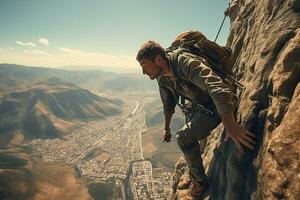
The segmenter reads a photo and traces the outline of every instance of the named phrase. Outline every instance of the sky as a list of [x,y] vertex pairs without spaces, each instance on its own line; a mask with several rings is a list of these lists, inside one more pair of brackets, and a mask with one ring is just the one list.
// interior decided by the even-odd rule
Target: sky
[[[73,66],[71,65],[133,68],[138,66],[135,56],[141,45],[148,40],[154,40],[158,42],[164,47],[168,47],[179,33],[190,30],[198,30],[205,34],[207,38],[214,40],[224,16],[224,10],[228,7],[229,1],[215,0],[187,0],[181,1],[165,0],[44,0],[0,0],[0,63],[11,63],[31,66],[50,67]],[[217,42],[222,45],[226,44],[226,40],[229,32],[229,20],[227,17]]]

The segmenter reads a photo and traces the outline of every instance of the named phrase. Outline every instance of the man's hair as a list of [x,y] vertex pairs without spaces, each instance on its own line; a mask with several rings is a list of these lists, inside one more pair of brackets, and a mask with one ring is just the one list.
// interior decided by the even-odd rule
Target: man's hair
[[153,61],[157,55],[163,56],[162,57],[163,59],[167,59],[165,49],[161,47],[162,46],[158,43],[154,41],[147,41],[147,42],[143,44],[136,57],[136,60],[139,61],[142,59],[146,59],[151,60]]

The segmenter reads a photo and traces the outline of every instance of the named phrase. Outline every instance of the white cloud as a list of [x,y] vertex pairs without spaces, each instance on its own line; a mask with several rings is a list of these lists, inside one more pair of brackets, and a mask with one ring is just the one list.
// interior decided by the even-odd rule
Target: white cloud
[[24,53],[31,54],[36,54],[49,56],[51,55],[47,53],[47,52],[39,50],[24,50]]
[[40,43],[45,45],[49,45],[49,42],[47,38],[39,38],[39,40],[38,40]]
[[123,55],[115,55],[107,54],[96,52],[86,52],[78,49],[74,49],[63,47],[59,49],[59,50],[65,54],[60,55],[59,58],[66,59],[70,62],[73,62],[73,64],[70,63],[69,65],[94,65],[110,67],[133,67],[137,66],[137,63],[134,57],[127,56]]
[[78,55],[83,55],[84,53],[80,50],[73,49],[69,48],[65,48],[63,47],[59,49],[61,51],[69,54]]
[[16,41],[16,43],[22,46],[30,46],[35,47],[36,45],[34,43],[30,42],[28,42]]
[[95,66],[124,68],[124,70],[130,68],[138,68],[138,64],[134,57],[123,55],[107,54],[99,52],[91,51],[90,52],[71,48],[63,47],[58,49],[57,53],[48,53],[48,52],[35,49],[27,49],[22,52],[14,51],[8,51],[4,54],[0,56],[0,62],[7,62],[11,63],[22,64],[32,66],[45,66],[49,67],[68,66],[72,65],[89,66]]

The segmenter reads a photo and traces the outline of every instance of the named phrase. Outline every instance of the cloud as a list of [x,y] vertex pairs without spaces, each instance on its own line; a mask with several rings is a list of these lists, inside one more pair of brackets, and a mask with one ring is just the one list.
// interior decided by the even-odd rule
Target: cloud
[[49,67],[68,66],[72,65],[89,66],[95,66],[124,68],[124,70],[130,68],[134,68],[138,69],[138,63],[133,56],[122,55],[112,54],[106,54],[101,52],[91,51],[86,51],[78,49],[74,49],[66,47],[61,47],[55,52],[47,53],[49,52],[36,49],[26,49],[22,52],[16,51],[8,51],[4,53],[1,53],[0,59],[0,63],[4,62],[20,64],[32,66],[45,66]]
[[64,53],[60,55],[56,58],[61,60],[62,61],[67,61],[70,63],[67,65],[91,65],[96,66],[117,67],[125,67],[129,68],[136,67],[138,66],[134,56],[132,57],[124,55],[116,55],[108,54],[97,52],[89,52],[77,49],[74,49],[66,47],[63,47],[59,49],[59,50]]
[[0,48],[0,52],[8,52],[4,49]]
[[133,67],[137,66],[137,62],[136,62],[134,57],[127,56],[123,55],[115,55],[107,54],[96,52],[86,52],[78,49],[74,49],[63,47],[59,49],[59,50],[65,54],[60,55],[59,57],[63,59],[67,59],[74,63],[74,66],[76,62],[78,66],[79,64],[84,65],[84,64],[93,65],[106,66],[117,67]]
[[49,45],[49,42],[47,38],[39,38],[39,40],[38,40],[40,43],[45,45]]
[[31,54],[36,54],[49,56],[51,55],[47,53],[47,52],[39,50],[24,50],[24,53]]
[[76,55],[83,55],[84,53],[80,50],[73,49],[69,48],[65,48],[63,47],[59,49],[61,51],[65,53]]
[[34,43],[30,42],[28,42],[16,41],[16,43],[22,46],[30,46],[35,47],[36,45]]

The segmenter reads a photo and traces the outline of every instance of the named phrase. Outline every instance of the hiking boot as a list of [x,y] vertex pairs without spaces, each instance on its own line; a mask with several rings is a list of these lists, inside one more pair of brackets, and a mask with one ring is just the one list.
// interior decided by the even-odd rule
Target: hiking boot
[[208,183],[207,181],[203,181],[201,184],[197,182],[192,180],[189,188],[189,192],[191,196],[198,199],[200,198],[204,198],[208,188]]
[[177,187],[179,190],[183,190],[188,189],[191,183],[191,179],[189,175],[187,174],[183,174],[185,175],[182,175],[180,179]]

